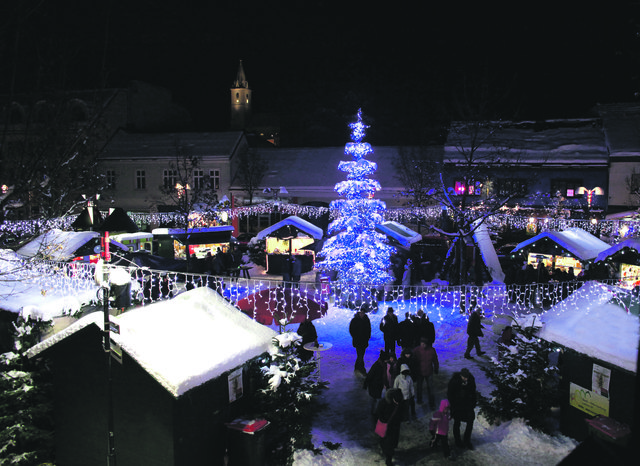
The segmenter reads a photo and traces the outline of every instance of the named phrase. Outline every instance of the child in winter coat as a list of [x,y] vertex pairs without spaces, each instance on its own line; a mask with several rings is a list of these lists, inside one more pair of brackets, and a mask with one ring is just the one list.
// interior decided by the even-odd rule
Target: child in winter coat
[[449,459],[450,453],[448,442],[448,435],[450,415],[450,408],[448,399],[442,399],[439,410],[433,413],[429,426],[429,430],[432,437],[430,444],[430,448],[435,448],[440,443],[442,444],[444,457]]
[[400,389],[403,395],[403,420],[409,420],[409,413],[412,419],[417,419],[415,404],[415,391],[413,379],[410,374],[410,370],[408,364],[402,364],[400,373],[396,378],[394,382],[393,388],[397,388]]

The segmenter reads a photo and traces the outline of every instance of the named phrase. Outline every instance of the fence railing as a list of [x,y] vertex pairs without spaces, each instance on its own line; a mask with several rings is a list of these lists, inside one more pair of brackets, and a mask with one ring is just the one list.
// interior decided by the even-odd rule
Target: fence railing
[[[422,308],[431,315],[442,317],[451,312],[466,312],[470,299],[475,299],[488,318],[501,314],[520,315],[545,310],[566,299],[585,284],[581,281],[538,283],[519,285],[487,284],[483,286],[426,284],[415,286],[392,285],[378,286],[357,285],[326,281],[304,282],[285,282],[279,279],[259,278],[245,278],[237,276],[214,276],[205,274],[178,272],[141,268],[110,266],[126,270],[131,277],[130,296],[132,305],[145,305],[172,297],[184,291],[197,287],[208,286],[234,304],[256,292],[269,289],[291,289],[290,300],[300,296],[319,302],[336,304],[342,307],[358,308],[365,302],[373,312],[378,308],[394,307],[397,313],[414,312]],[[38,276],[50,286],[72,294],[86,291],[97,286],[94,280],[95,268],[94,264],[35,261],[25,267],[32,276]],[[636,294],[630,290],[620,289],[630,304],[638,302]],[[610,285],[620,285],[620,280],[602,280],[598,282]]]

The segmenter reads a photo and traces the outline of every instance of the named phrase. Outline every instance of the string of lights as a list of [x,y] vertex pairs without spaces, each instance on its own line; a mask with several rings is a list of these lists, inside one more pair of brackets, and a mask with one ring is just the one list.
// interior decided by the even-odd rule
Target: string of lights
[[[406,312],[414,314],[421,308],[435,322],[444,322],[450,317],[465,312],[466,305],[473,297],[484,311],[486,320],[506,313],[518,319],[531,315],[535,311],[544,320],[544,309],[553,308],[555,312],[562,312],[568,296],[583,286],[585,282],[577,281],[519,285],[492,284],[483,286],[467,285],[454,286],[434,284],[418,286],[359,284],[343,282],[299,282],[295,284],[262,278],[254,279],[152,270],[144,268],[108,266],[130,275],[132,305],[143,306],[171,298],[189,289],[204,286],[210,287],[236,306],[244,299],[249,308],[243,305],[243,311],[257,321],[279,322],[297,320],[300,316],[316,316],[319,306],[332,304],[355,309],[366,301],[374,314],[379,309],[394,308],[400,316]],[[96,299],[83,305],[98,305],[97,286],[95,279],[95,264],[32,261],[11,276],[39,289],[43,296],[67,296],[69,305],[65,313],[72,314],[81,311],[81,303],[74,298],[89,292]],[[614,290],[616,302],[626,309],[640,305],[638,298],[633,291],[614,286],[619,284],[619,280],[599,280],[598,285],[589,288],[593,301],[601,298],[603,289]]]

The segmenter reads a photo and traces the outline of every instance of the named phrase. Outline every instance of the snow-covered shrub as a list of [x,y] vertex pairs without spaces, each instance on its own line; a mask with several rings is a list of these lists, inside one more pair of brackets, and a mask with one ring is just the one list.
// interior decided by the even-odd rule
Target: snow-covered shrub
[[50,394],[51,382],[51,374],[44,364],[37,360],[29,360],[24,354],[27,349],[39,341],[39,337],[52,324],[39,320],[19,320],[14,326],[15,350],[0,355],[0,465],[39,465],[51,460],[53,456],[53,433],[52,406]]
[[293,332],[284,332],[274,338],[275,351],[270,355],[259,359],[251,369],[259,385],[253,404],[255,416],[265,417],[271,424],[268,456],[270,464],[291,464],[294,451],[302,449],[313,449],[311,438],[311,425],[313,414],[319,409],[314,399],[327,384],[317,378],[317,364],[314,358],[304,362],[298,357],[300,336]]
[[556,350],[547,342],[538,338],[533,327],[521,328],[515,326],[516,336],[511,344],[499,344],[499,358],[493,358],[490,366],[481,368],[486,374],[496,388],[491,393],[490,397],[480,397],[480,412],[492,425],[516,418],[522,418],[533,428],[551,434],[548,421],[552,407],[557,406],[559,398],[558,385],[558,368],[550,363],[550,354]]

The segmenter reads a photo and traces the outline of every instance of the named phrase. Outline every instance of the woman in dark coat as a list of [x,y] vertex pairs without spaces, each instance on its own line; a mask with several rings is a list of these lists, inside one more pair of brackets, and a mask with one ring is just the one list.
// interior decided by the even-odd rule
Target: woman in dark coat
[[384,351],[380,351],[379,358],[374,363],[366,375],[363,385],[363,388],[368,390],[368,392],[372,399],[371,414],[375,416],[378,403],[382,397],[382,393],[385,386],[387,363],[388,358],[386,353]]
[[479,310],[475,309],[471,314],[468,322],[467,329],[468,338],[466,350],[463,356],[468,359],[472,359],[474,358],[469,354],[475,345],[477,355],[483,355],[484,353],[481,349],[479,339],[480,336],[483,336],[481,318]]
[[353,346],[356,350],[357,355],[354,367],[354,371],[361,372],[364,376],[367,373],[364,361],[365,353],[368,346],[371,335],[371,325],[370,320],[366,313],[367,309],[364,304],[358,311],[355,316],[351,321],[349,327],[349,332],[352,338],[352,342]]
[[318,338],[316,329],[312,321],[309,317],[306,317],[304,321],[300,325],[297,331],[298,335],[302,336],[301,344],[299,350],[299,355],[301,360],[306,361],[310,360],[313,352],[303,348],[305,344],[314,342],[316,347],[318,346]]
[[400,427],[402,419],[402,410],[399,408],[403,400],[402,390],[395,388],[387,390],[384,398],[379,404],[377,412],[377,419],[383,422],[387,423],[387,429],[386,436],[380,439],[380,443],[385,459],[385,464],[388,466],[393,464],[393,457],[399,442]]
[[[453,430],[456,446],[466,448],[472,451],[473,447],[470,441],[475,415],[475,409],[477,401],[476,385],[474,377],[466,367],[459,372],[454,373],[448,385],[447,394],[447,398],[450,404],[452,418],[454,419]],[[461,421],[466,423],[463,440],[461,438],[460,433]]]

